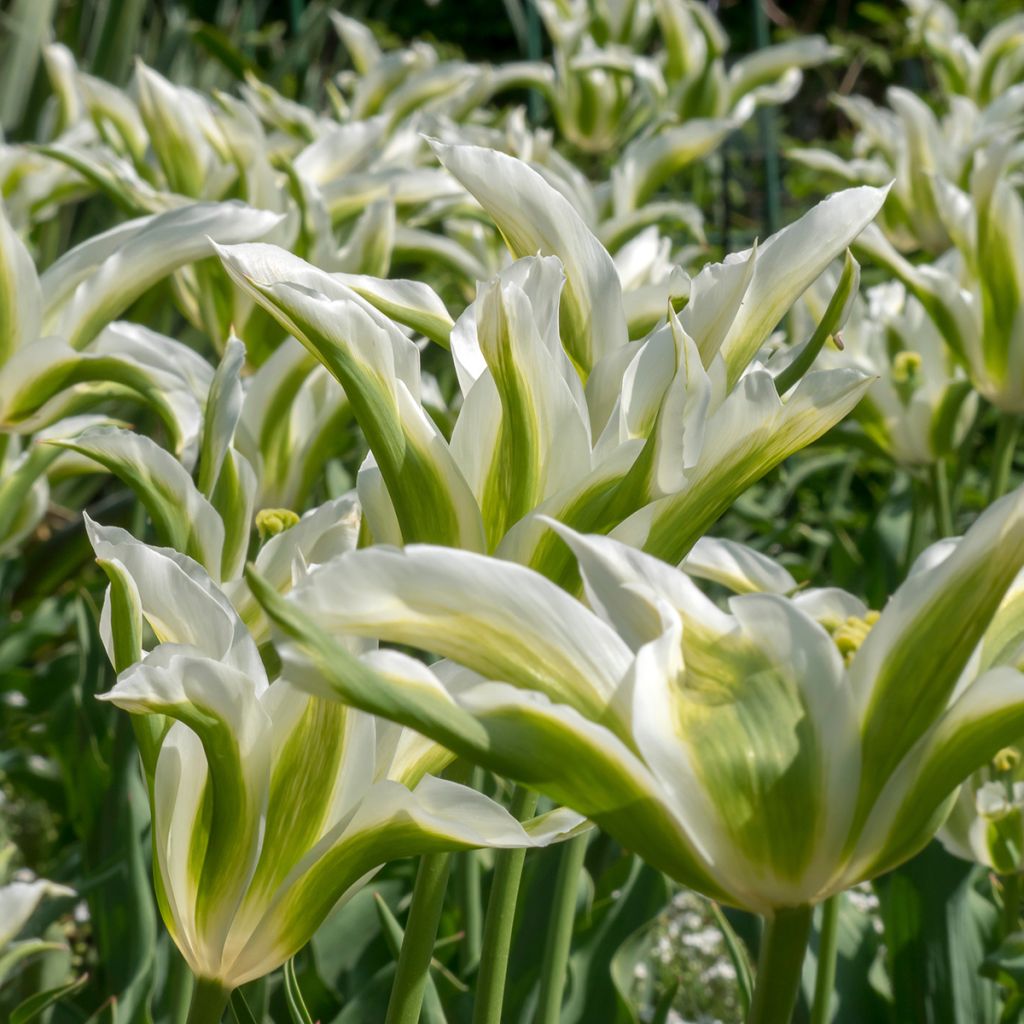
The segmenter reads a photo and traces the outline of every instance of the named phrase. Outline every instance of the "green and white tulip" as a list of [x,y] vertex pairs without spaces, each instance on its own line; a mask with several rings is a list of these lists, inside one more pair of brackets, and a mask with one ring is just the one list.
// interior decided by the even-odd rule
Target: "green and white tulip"
[[[195,561],[172,550],[144,545],[123,531],[87,522],[97,558],[111,579],[102,619],[103,638],[119,674],[115,687],[103,697],[135,716],[153,815],[154,868],[161,914],[178,948],[201,983],[227,991],[274,970],[303,947],[324,918],[389,860],[435,851],[541,845],[578,826],[580,818],[560,810],[522,826],[501,807],[470,788],[431,776],[453,758],[446,749],[412,732],[296,688],[286,673],[270,680],[253,637],[225,595]],[[419,662],[353,643],[358,663],[406,673]],[[284,566],[278,551],[262,566],[273,579]],[[145,652],[141,640],[148,627],[158,642]],[[356,539],[342,518],[343,549]]]
[[[249,580],[280,632],[282,660],[298,683],[413,726],[469,758],[528,784],[586,815],[654,866],[707,895],[766,915],[814,903],[892,868],[918,851],[938,830],[963,779],[1024,731],[1024,675],[1004,664],[975,673],[971,662],[1024,560],[1024,491],[995,503],[960,541],[948,543],[900,588],[879,615],[843,591],[740,594],[723,610],[703,595],[685,572],[610,539],[556,529],[578,558],[586,605],[523,567],[466,552],[419,546],[354,551],[315,569],[283,600],[254,576]],[[431,650],[467,667],[455,685],[439,686],[419,670],[404,681],[353,673],[337,636],[369,636]],[[738,559],[707,555],[697,559],[732,577],[748,575]],[[781,571],[766,574],[789,590]]]
[[[389,317],[400,307],[382,300],[382,289],[323,272],[272,246],[225,246],[219,250],[229,273],[339,380],[372,453],[360,472],[358,488],[374,538],[391,542],[433,541],[467,549],[492,551],[561,578],[571,567],[540,514],[592,531],[612,531],[663,557],[678,559],[740,492],[788,455],[821,435],[852,408],[870,383],[860,371],[843,369],[810,374],[782,398],[770,372],[752,361],[778,320],[878,211],[885,192],[865,188],[836,195],[761,245],[678,283],[682,313],[672,310],[644,339],[630,341],[619,273],[612,259],[565,198],[522,162],[488,149],[436,144],[439,157],[490,214],[517,260],[485,286],[449,333],[439,328],[436,339],[450,345],[463,399],[450,444],[423,408],[418,349]],[[404,323],[423,323],[405,306]]]
[[[930,466],[950,455],[963,440],[978,408],[978,397],[967,376],[920,303],[898,282],[887,282],[870,288],[861,299],[855,300],[842,333],[843,351],[827,346],[817,361],[823,367],[854,366],[876,379],[850,416],[865,437],[897,464],[909,468]],[[795,317],[793,333],[808,334],[814,321],[820,320],[834,279],[826,274],[803,298],[810,316]]]

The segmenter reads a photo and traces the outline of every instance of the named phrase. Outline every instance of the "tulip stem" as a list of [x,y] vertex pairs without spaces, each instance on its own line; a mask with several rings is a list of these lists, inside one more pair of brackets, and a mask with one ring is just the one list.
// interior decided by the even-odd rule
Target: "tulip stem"
[[231,993],[215,979],[197,977],[193,992],[187,1020],[187,1024],[220,1024]]
[[[501,1024],[505,984],[518,897],[526,850],[522,849],[499,850],[495,855],[495,862],[485,920],[473,1018],[473,1024]],[[509,812],[520,821],[534,814],[538,800],[537,793],[518,785],[514,791]]]
[[421,858],[387,1012],[385,1024],[416,1024],[419,1020],[440,918],[443,908],[446,888],[451,862],[451,853],[435,853],[425,855]]
[[753,996],[746,1024],[787,1024],[791,1021],[799,990],[803,962],[812,924],[813,908],[808,906],[781,909],[765,918]]
[[954,535],[954,527],[950,491],[946,465],[944,459],[938,459],[931,467],[932,496],[934,504],[936,525],[939,537],[949,537]]
[[1017,442],[1020,434],[1022,421],[1020,416],[1002,413],[998,422],[993,455],[993,469],[990,481],[989,502],[995,501],[1007,491]]
[[536,1024],[559,1024],[566,972],[571,945],[580,875],[583,866],[589,835],[585,833],[566,842],[561,851],[545,945],[538,1008],[535,1020]]
[[1002,895],[1003,909],[1002,921],[1004,938],[1014,933],[1017,929],[1019,921],[1021,903],[1020,876],[1016,871],[1002,876],[1002,883],[1003,891]]
[[830,1019],[831,1002],[834,986],[836,970],[838,925],[842,894],[840,893],[829,897],[823,904],[818,945],[817,966],[811,1024],[827,1024]]

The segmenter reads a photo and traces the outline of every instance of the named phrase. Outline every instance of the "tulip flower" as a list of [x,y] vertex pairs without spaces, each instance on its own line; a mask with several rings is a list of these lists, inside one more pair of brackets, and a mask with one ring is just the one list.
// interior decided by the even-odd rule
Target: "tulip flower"
[[619,274],[611,257],[566,199],[527,165],[492,150],[436,144],[441,161],[485,207],[518,259],[479,290],[475,303],[437,340],[450,347],[464,401],[450,443],[424,408],[418,349],[391,317],[413,327],[427,319],[427,296],[400,307],[365,280],[326,273],[271,245],[220,246],[219,253],[231,276],[335,375],[368,442],[371,454],[359,472],[358,489],[373,539],[395,543],[427,541],[502,555],[562,580],[571,568],[540,515],[595,532],[612,531],[653,553],[677,560],[749,484],[829,428],[854,406],[870,381],[850,368],[812,374],[783,389],[754,356],[786,310],[873,217],[884,198],[884,190],[860,189],[836,195],[755,249],[708,268],[680,288],[688,300],[682,312],[668,311],[645,338],[630,342]]
[[[160,908],[169,931],[199,981],[196,998],[214,1010],[234,987],[272,971],[300,949],[335,905],[347,898],[388,860],[424,853],[486,846],[509,847],[542,844],[578,825],[580,819],[561,810],[523,826],[498,805],[471,789],[430,775],[451,760],[450,752],[412,732],[296,688],[285,674],[271,682],[253,638],[226,597],[197,562],[172,550],[147,546],[123,531],[87,522],[93,548],[112,581],[103,613],[104,641],[119,672],[115,687],[102,698],[148,721],[137,723],[150,790],[153,821],[155,874]],[[351,649],[388,671],[403,670],[406,659],[356,643]],[[139,644],[145,621],[159,642],[144,654]]]
[[[784,944],[805,940],[811,905],[907,860],[936,834],[960,781],[1024,731],[1024,675],[1000,665],[963,684],[962,674],[1024,560],[1024,490],[993,504],[960,541],[943,547],[944,559],[914,574],[877,614],[839,591],[819,592],[813,613],[802,598],[775,593],[741,593],[723,610],[702,594],[686,573],[614,540],[555,528],[579,560],[586,605],[525,568],[472,553],[425,546],[365,549],[319,566],[283,600],[251,574],[250,583],[284,637],[279,651],[290,675],[300,686],[331,687],[345,702],[411,725],[471,759],[536,788],[590,818],[657,868],[711,897],[767,916]],[[470,672],[446,689],[420,672],[403,683],[351,672],[336,636],[344,632],[422,647],[461,663]]]
[[976,153],[968,192],[943,179],[935,178],[934,188],[940,214],[948,228],[955,248],[950,257],[935,265],[913,265],[894,250],[876,228],[869,229],[857,246],[901,280],[928,312],[952,353],[964,366],[975,389],[1002,412],[1014,416],[1024,412],[1024,387],[1017,369],[1024,351],[1020,324],[1024,305],[1024,266],[1020,254],[1024,228],[1024,203],[1007,176],[1010,147],[1002,140]]
[[48,941],[32,937],[18,937],[44,899],[56,899],[73,897],[77,894],[70,887],[44,879],[30,877],[13,879],[0,887],[0,986],[11,979],[11,973],[20,962],[45,951],[67,949],[63,943]]
[[[887,282],[870,288],[861,299],[855,300],[842,334],[845,349],[825,349],[817,362],[823,368],[856,367],[876,379],[850,416],[864,436],[893,461],[906,468],[928,467],[952,453],[963,440],[979,404],[967,376],[920,303],[898,282]],[[825,289],[815,286],[803,297],[813,319],[818,319],[826,304],[828,280]]]
[[[956,856],[982,864],[1004,875],[1019,872],[1024,856],[1024,759],[1019,736],[976,770],[959,789],[948,816],[937,835],[945,847]],[[795,580],[778,562],[737,542],[706,537],[697,543],[681,566],[691,577],[709,580],[736,593],[792,594],[794,603],[830,632],[843,652],[854,653],[859,636],[875,615],[858,598],[832,589],[798,588]],[[1019,669],[1024,651],[1024,618],[1020,612],[1024,593],[1024,577],[1018,576],[1007,590],[956,686],[962,691],[977,684],[980,676],[999,667]],[[944,540],[927,548],[915,561],[908,574],[910,580],[940,564],[955,548],[956,541]]]

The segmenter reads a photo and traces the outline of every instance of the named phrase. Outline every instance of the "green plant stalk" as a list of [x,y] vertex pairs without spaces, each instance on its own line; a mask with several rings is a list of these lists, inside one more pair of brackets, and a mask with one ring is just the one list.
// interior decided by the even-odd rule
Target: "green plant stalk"
[[746,1024],[787,1024],[791,1021],[799,990],[803,962],[811,928],[813,909],[810,905],[777,910],[774,915],[765,918],[753,998]]
[[[483,932],[479,972],[477,980],[472,1024],[501,1024],[505,985],[518,897],[526,851],[522,848],[497,851]],[[535,811],[538,799],[537,794],[524,787],[515,787],[509,812],[519,820],[530,817]]]
[[481,865],[479,851],[472,850],[463,852],[458,863],[460,899],[463,917],[463,939],[460,952],[461,972],[465,978],[480,964],[482,936],[482,921],[483,917],[481,887]]
[[227,1006],[230,995],[230,991],[222,986],[217,980],[197,977],[186,1024],[220,1024],[224,1011]]
[[[479,966],[481,953],[483,918],[481,883],[482,869],[479,851],[471,850],[460,855],[458,866],[459,891],[464,933],[460,949],[460,965],[462,977],[467,977]],[[484,780],[484,772],[478,768],[471,773],[471,785],[475,790],[482,791]]]
[[1020,416],[1002,413],[998,423],[993,454],[993,471],[990,483],[989,502],[993,502],[1007,492],[1010,475],[1017,442],[1020,435],[1022,420]]
[[[765,220],[766,234],[771,235],[778,230],[781,218],[781,185],[775,111],[772,107],[762,106],[757,111],[758,130],[763,153],[765,180]],[[764,50],[771,44],[767,10],[761,0],[752,0],[756,46],[758,50]]]
[[823,904],[818,947],[818,954],[811,1024],[827,1024],[830,1019],[831,1002],[836,972],[838,925],[842,894],[836,894],[827,899]]
[[413,897],[390,998],[385,1024],[416,1024],[419,1020],[439,922],[443,907],[447,882],[451,864],[451,854],[447,853],[425,854],[421,859],[413,891]]
[[953,536],[955,532],[949,483],[946,465],[944,459],[939,459],[930,467],[931,481],[931,489],[934,506],[936,528],[938,537],[948,537]]
[[559,1024],[561,1007],[574,923],[580,872],[583,866],[589,834],[583,834],[568,841],[562,849],[555,885],[555,891],[545,946],[536,1024]]
[[166,1016],[167,1024],[185,1024],[188,1015],[194,984],[194,978],[185,961],[176,947],[170,942],[168,969],[160,1004],[166,1008]]
[[1003,891],[1002,922],[1002,933],[1004,938],[1017,931],[1020,917],[1021,901],[1021,893],[1020,874],[1016,872],[1001,876]]

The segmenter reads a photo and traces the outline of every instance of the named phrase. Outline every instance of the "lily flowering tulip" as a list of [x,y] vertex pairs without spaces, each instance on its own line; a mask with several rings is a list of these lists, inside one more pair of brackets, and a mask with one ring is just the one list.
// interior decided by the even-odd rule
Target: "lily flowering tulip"
[[[850,368],[810,374],[784,391],[754,356],[790,306],[876,214],[885,190],[855,189],[832,197],[764,244],[680,281],[685,307],[678,314],[664,303],[659,324],[643,339],[630,340],[620,276],[610,255],[565,197],[523,162],[488,149],[435,144],[439,159],[489,213],[517,260],[480,288],[476,299],[454,325],[444,325],[434,293],[392,281],[388,295],[371,279],[329,274],[271,245],[224,246],[218,250],[230,275],[338,378],[371,450],[357,483],[373,539],[397,543],[428,541],[476,551],[493,551],[561,580],[570,567],[540,515],[592,532],[611,531],[660,556],[677,560],[744,489],[790,454],[817,438],[851,409],[869,385],[867,376]],[[451,351],[464,401],[450,443],[424,408],[419,349],[398,324],[424,331]]]
[[[747,593],[732,597],[725,611],[704,595],[687,573],[609,538],[556,529],[578,558],[586,604],[523,567],[466,552],[423,546],[358,550],[319,566],[283,600],[250,573],[258,596],[282,633],[280,652],[291,676],[302,686],[330,687],[346,702],[414,726],[460,753],[536,788],[590,818],[659,869],[707,895],[768,916],[813,904],[909,859],[936,833],[963,778],[1024,731],[1024,675],[1004,664],[976,675],[964,671],[1024,560],[1024,490],[995,503],[963,538],[941,548],[942,558],[913,574],[878,614],[836,589],[801,595]],[[336,636],[347,632],[425,648],[463,664],[467,670],[453,686],[421,670],[405,681],[352,673]]]
[[[578,825],[580,819],[561,810],[523,826],[498,805],[471,789],[430,775],[452,760],[450,752],[414,733],[295,687],[286,674],[271,681],[253,638],[227,598],[197,562],[170,549],[146,546],[123,531],[88,523],[92,544],[111,581],[103,614],[104,641],[120,675],[113,689],[102,697],[134,715],[150,792],[153,821],[154,868],[160,909],[170,933],[206,993],[221,994],[275,969],[303,946],[333,907],[350,896],[388,860],[424,853],[487,846],[538,846]],[[363,642],[351,646],[370,662],[402,667],[406,658],[371,652]],[[144,621],[159,641],[150,651],[140,648]]]

